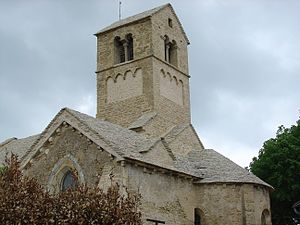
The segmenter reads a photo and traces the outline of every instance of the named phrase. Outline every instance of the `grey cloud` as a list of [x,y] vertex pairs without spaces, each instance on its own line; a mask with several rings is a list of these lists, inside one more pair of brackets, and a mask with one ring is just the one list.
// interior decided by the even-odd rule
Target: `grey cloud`
[[[224,147],[225,150],[217,149],[231,158],[238,154],[247,154],[248,162],[257,153],[264,140],[274,135],[277,126],[283,123],[287,125],[297,121],[300,95],[298,85],[300,81],[300,39],[299,20],[300,2],[292,0],[282,1],[255,0],[251,1],[240,0],[220,1],[211,0],[205,1],[192,0],[184,1],[175,0],[171,1],[190,39],[189,54],[191,82],[192,116],[194,124],[207,146],[213,148]],[[0,141],[11,136],[21,137],[42,131],[53,116],[63,107],[80,108],[95,114],[95,108],[96,82],[94,73],[96,66],[96,40],[92,34],[118,19],[118,1],[91,0],[87,1],[30,0],[25,2],[15,1],[0,1]],[[131,15],[167,3],[161,0],[154,1],[122,0],[123,17]],[[244,166],[248,163],[244,155],[235,161]]]

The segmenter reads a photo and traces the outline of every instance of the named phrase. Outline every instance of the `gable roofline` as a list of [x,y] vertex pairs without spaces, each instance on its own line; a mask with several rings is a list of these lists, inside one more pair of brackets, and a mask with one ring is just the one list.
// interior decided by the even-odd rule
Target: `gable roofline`
[[[37,153],[44,144],[63,123],[65,122],[72,127],[77,130],[98,146],[107,152],[122,161],[123,157],[113,150],[111,146],[103,140],[97,132],[93,130],[86,124],[81,120],[68,108],[62,108],[56,115],[40,135],[38,139],[34,142],[30,148],[26,153],[21,159],[22,165],[21,167],[24,168]],[[66,116],[65,114],[71,116],[71,119]],[[89,133],[90,130],[93,133]],[[98,135],[98,138],[94,137]],[[77,122],[74,122],[74,118],[75,120]]]
[[1,148],[6,145],[12,142],[13,141],[18,140],[18,138],[14,137],[7,139],[0,143],[0,148]]
[[201,163],[201,169],[204,174],[204,179],[198,182],[201,184],[207,184],[212,183],[219,184],[223,183],[234,184],[234,183],[239,184],[251,184],[263,186],[267,187],[271,190],[273,187],[249,171],[235,163],[231,160],[223,155],[212,149],[204,149],[200,151],[191,152],[195,156],[189,155]]
[[167,3],[167,4],[151,9],[135,15],[128,17],[113,23],[110,25],[102,29],[94,34],[95,36],[114,30],[118,28],[123,27],[130,24],[136,23],[140,21],[151,17],[159,12],[164,9],[168,7],[170,8],[179,25],[182,32],[187,43],[188,44],[190,44],[190,42],[187,36],[179,19],[177,15],[176,14],[174,9],[170,3]]
[[39,136],[39,134],[35,135],[33,135],[23,138],[17,139],[19,138],[12,138],[8,139],[0,144],[0,164],[4,164],[7,156],[9,157],[12,153],[13,154],[17,155],[19,160],[27,153],[34,142]]
[[[103,150],[115,157],[118,162],[125,161],[134,162],[138,164],[145,165],[146,167],[157,168],[161,170],[169,171],[168,173],[172,174],[176,174],[198,180],[203,178],[190,174],[183,170],[178,168],[166,166],[167,165],[158,164],[153,161],[149,161],[146,159],[140,158],[133,154],[128,154],[124,151],[123,155],[118,154],[106,139],[101,137],[101,133],[99,133],[87,124],[81,116],[89,116],[67,108],[63,108],[55,116],[44,130],[34,142],[26,153],[22,158],[21,162],[21,168],[23,169],[39,154],[40,150],[44,144],[48,141],[50,142],[50,138],[54,137],[53,134],[57,135],[56,133],[58,129],[63,125],[67,125],[75,129],[83,135],[89,140],[93,142],[97,146],[98,146]],[[123,128],[129,132],[135,133],[136,132]],[[92,119],[98,120],[100,119],[93,118]]]

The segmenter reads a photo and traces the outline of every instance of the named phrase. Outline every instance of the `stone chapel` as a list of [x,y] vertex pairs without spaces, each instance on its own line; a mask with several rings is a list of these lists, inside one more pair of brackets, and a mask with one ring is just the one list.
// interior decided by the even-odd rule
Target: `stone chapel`
[[189,40],[171,4],[167,4],[116,22],[96,33],[97,41],[97,117],[90,116],[68,108],[61,109],[51,122],[40,134],[20,139],[12,138],[0,143],[0,162],[4,162],[5,154],[12,152],[18,154],[21,160],[22,169],[26,175],[35,177],[46,189],[53,193],[61,192],[71,184],[70,171],[77,170],[80,184],[95,185],[105,189],[110,185],[110,177],[120,184],[125,186],[131,191],[139,191],[142,196],[142,211],[144,224],[195,225],[271,225],[269,194],[273,187],[234,163],[214,150],[205,148],[191,124],[188,58],[187,48]]

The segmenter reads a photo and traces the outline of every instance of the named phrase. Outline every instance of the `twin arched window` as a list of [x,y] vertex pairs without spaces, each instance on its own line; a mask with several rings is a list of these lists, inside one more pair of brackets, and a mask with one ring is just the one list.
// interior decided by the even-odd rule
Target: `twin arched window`
[[122,40],[119,36],[115,37],[114,46],[115,44],[115,63],[124,63],[122,62],[133,60],[134,56],[133,47],[133,39],[132,34],[128,34],[124,37],[126,38]]

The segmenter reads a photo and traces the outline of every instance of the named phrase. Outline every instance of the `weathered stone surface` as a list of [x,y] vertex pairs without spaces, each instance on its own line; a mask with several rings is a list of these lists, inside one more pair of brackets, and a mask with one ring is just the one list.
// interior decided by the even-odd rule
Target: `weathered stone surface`
[[[105,189],[113,182],[117,182],[132,192],[142,193],[142,211],[144,220],[151,218],[161,220],[171,225],[194,225],[195,212],[201,216],[201,225],[262,225],[262,217],[266,218],[267,224],[271,225],[269,192],[272,187],[249,172],[213,150],[205,148],[191,124],[187,48],[189,42],[172,7],[168,4],[115,23],[97,33],[97,118],[66,108],[62,109],[53,119],[41,134],[22,139],[10,139],[0,144],[0,162],[4,161],[5,154],[11,152],[17,153],[22,161],[22,167],[25,174],[34,177],[51,192],[61,191],[62,181],[68,170],[74,170],[78,173],[79,182],[91,186],[95,185]],[[115,60],[121,58],[121,54],[126,54],[126,38],[129,33],[133,39],[133,60],[120,63]],[[124,45],[124,53],[120,49],[120,43],[115,41],[116,36]]]

